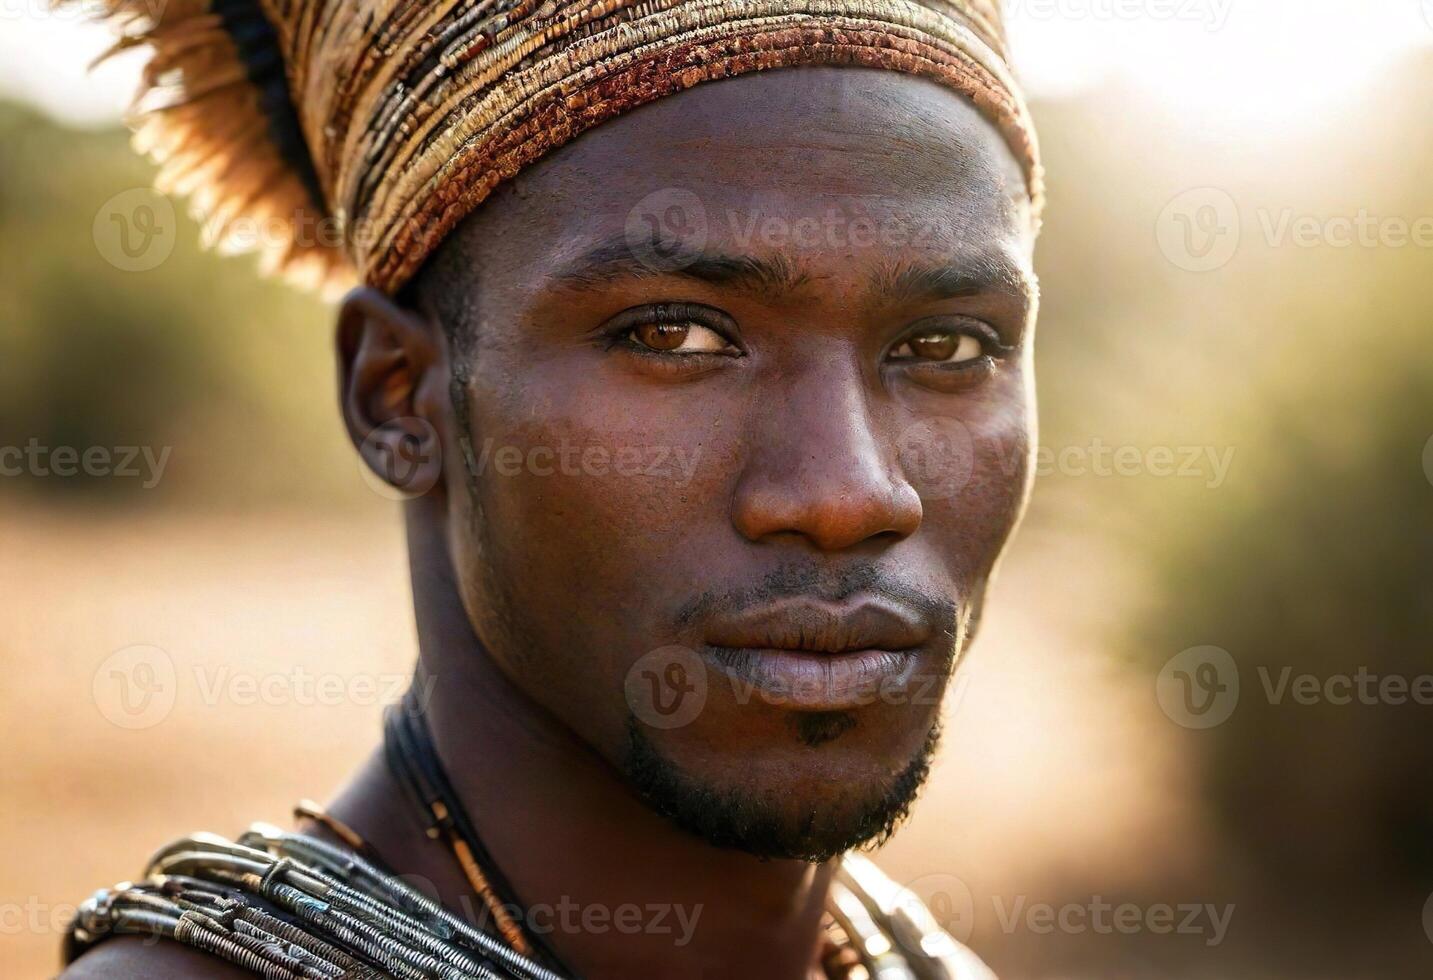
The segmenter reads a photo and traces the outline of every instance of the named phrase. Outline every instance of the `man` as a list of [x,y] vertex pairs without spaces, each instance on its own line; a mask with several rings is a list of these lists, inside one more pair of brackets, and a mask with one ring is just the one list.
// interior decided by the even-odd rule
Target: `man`
[[[261,828],[235,842],[200,836],[162,851],[141,885],[102,893],[80,912],[65,977],[197,976],[980,977],[989,974],[901,890],[848,851],[886,839],[916,797],[938,737],[940,695],[974,634],[992,571],[1024,504],[1034,425],[1032,361],[1039,170],[1026,114],[1003,66],[998,14],[988,3],[822,2],[341,4],[309,0],[258,7],[193,0],[146,26],[162,70],[177,70],[188,93],[148,137],[170,151],[164,174],[249,172],[249,183],[209,190],[213,227],[229,233],[243,212],[288,216],[275,264],[323,278],[358,275],[337,316],[341,408],[351,437],[376,474],[403,492],[421,653],[413,692],[390,716],[384,747],[325,811],[305,806],[304,837]],[[263,129],[226,144],[203,101],[242,83],[266,113]],[[197,51],[208,35],[242,57],[242,74]],[[337,245],[303,232],[336,217]]]

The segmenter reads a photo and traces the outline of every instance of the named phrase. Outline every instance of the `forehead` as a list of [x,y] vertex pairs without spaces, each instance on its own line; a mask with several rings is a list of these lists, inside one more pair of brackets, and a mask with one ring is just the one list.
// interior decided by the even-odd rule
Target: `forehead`
[[456,231],[466,263],[484,283],[484,295],[533,287],[588,255],[625,243],[638,257],[662,256],[674,248],[776,260],[804,274],[922,260],[985,262],[995,252],[1012,265],[1028,266],[1032,237],[1023,175],[998,133],[964,97],[926,79],[874,69],[811,67],[756,73],[697,86],[607,122],[510,181]]

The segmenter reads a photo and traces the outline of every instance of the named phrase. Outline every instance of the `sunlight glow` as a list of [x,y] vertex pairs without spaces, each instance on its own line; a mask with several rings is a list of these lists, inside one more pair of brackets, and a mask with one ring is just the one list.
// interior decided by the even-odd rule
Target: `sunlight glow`
[[1433,45],[1433,0],[1008,0],[1008,21],[1017,69],[1033,97],[1070,95],[1110,80],[1128,83],[1172,114],[1187,116],[1191,125],[1218,133],[1246,135],[1315,123],[1331,109],[1358,98],[1369,81],[1407,52]]
[[[1111,80],[1125,80],[1162,106],[1202,128],[1244,135],[1316,122],[1327,110],[1354,98],[1381,69],[1408,51],[1433,45],[1433,0],[1006,0],[1016,67],[1034,98],[1059,98]],[[0,94],[25,98],[72,122],[102,122],[118,118],[134,91],[138,70],[137,59],[126,59],[87,76],[86,65],[107,46],[108,32],[71,14],[50,14],[44,0],[0,0]]]

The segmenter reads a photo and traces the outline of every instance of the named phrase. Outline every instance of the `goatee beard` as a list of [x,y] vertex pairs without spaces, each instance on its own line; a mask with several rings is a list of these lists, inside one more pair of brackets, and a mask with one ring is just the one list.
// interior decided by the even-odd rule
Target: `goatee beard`
[[[706,785],[663,755],[648,737],[644,725],[629,715],[627,751],[622,766],[629,784],[651,807],[679,827],[717,847],[737,850],[762,858],[824,862],[853,849],[884,844],[906,818],[926,778],[941,735],[939,720],[933,723],[921,748],[896,777],[874,791],[852,811],[847,807],[824,809],[818,804],[801,813],[784,812],[758,795]],[[797,738],[813,749],[838,737],[857,723],[847,712],[800,715],[797,720]],[[849,787],[833,788],[849,801]]]

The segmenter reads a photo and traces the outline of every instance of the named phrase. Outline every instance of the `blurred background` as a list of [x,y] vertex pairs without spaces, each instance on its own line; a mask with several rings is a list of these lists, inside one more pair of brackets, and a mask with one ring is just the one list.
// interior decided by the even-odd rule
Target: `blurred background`
[[[1038,349],[1043,425],[1035,504],[1007,559],[982,638],[950,698],[944,757],[913,821],[879,857],[1008,980],[1415,978],[1433,975],[1433,66],[1433,3],[1402,0],[1014,0],[1009,18],[1018,64],[1033,97],[1050,173],[1050,206],[1038,261],[1045,291]],[[97,887],[138,874],[150,847],[197,828],[233,833],[255,818],[283,823],[299,797],[324,798],[378,740],[381,705],[398,692],[415,656],[399,510],[363,479],[336,415],[328,311],[316,301],[254,277],[252,262],[200,253],[194,223],[145,191],[151,168],[130,154],[120,117],[138,70],[122,58],[87,76],[83,66],[106,46],[105,32],[31,0],[0,1],[0,447],[0,542],[0,958],[5,976],[50,976],[72,906]]]

